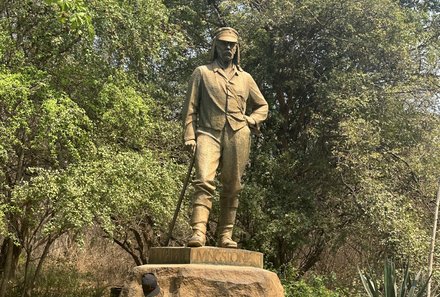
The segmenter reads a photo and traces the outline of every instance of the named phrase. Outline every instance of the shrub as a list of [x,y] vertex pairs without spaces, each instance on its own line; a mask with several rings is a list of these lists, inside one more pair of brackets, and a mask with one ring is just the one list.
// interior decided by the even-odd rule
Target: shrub
[[[82,273],[75,268],[68,265],[59,263],[48,265],[46,269],[43,270],[35,285],[35,288],[32,292],[32,297],[79,297],[99,297],[108,295],[107,290],[107,285],[99,282],[89,273]],[[8,293],[7,297],[21,297],[23,293],[22,291],[22,287],[16,286]]]
[[425,281],[422,281],[421,272],[420,270],[415,276],[409,270],[409,265],[407,261],[404,266],[400,287],[397,286],[396,279],[397,281],[395,264],[392,260],[386,259],[384,267],[384,274],[383,289],[379,286],[371,274],[366,273],[359,270],[360,278],[369,297],[377,297],[381,296],[388,297],[424,297],[429,278]]

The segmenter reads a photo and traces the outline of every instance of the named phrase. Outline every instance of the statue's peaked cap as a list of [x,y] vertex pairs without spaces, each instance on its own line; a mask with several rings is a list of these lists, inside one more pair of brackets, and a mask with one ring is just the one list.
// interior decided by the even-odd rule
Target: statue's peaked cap
[[219,40],[238,43],[237,44],[237,49],[235,55],[233,59],[233,63],[236,65],[240,65],[240,48],[238,42],[238,32],[234,29],[230,27],[221,27],[214,32],[214,36],[211,50],[210,59],[212,61],[216,60],[217,54],[215,49],[217,41]]
[[230,27],[221,27],[215,31],[215,39],[229,42],[233,42],[237,43],[238,41],[238,36],[239,38],[238,32],[234,29]]

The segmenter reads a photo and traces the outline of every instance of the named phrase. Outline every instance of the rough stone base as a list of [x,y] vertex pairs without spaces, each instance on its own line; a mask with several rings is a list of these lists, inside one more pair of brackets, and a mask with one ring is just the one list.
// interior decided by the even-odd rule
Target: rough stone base
[[141,285],[141,278],[144,273],[152,273],[156,275],[162,293],[158,296],[169,297],[273,297],[284,297],[283,288],[276,274],[263,269],[251,267],[243,267],[222,265],[178,264],[171,264],[151,265],[136,266],[131,272],[127,279],[122,292],[121,297],[143,297]]

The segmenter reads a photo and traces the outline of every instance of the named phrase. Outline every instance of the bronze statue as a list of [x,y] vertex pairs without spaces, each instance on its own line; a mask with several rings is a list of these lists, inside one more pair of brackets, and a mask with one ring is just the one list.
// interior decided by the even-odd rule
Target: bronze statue
[[[190,247],[200,247],[205,245],[206,239],[206,227],[212,204],[212,198],[215,188],[214,179],[220,165],[220,174],[219,179],[222,185],[220,197],[219,239],[218,247],[237,248],[237,243],[231,239],[238,205],[238,195],[242,188],[241,179],[249,157],[251,128],[258,130],[260,124],[267,118],[268,110],[268,105],[251,75],[246,72],[239,66],[240,56],[237,31],[229,27],[223,27],[216,30],[212,48],[211,63],[196,68],[191,77],[189,84],[183,112],[185,146],[195,154],[195,165],[196,175],[193,185],[195,190],[194,195],[191,222],[193,233],[187,244]],[[251,107],[250,113],[246,116],[247,106]]]

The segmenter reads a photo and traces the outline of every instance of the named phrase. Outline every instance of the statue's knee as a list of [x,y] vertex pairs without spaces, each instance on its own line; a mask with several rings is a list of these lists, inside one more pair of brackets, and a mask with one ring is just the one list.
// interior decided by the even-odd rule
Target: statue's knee
[[236,187],[234,188],[223,188],[221,195],[221,196],[226,198],[229,199],[233,198],[235,199],[240,193],[242,188],[240,187]]
[[206,207],[209,209],[213,208],[212,207],[212,195],[208,195],[202,192],[196,192],[194,195],[193,201],[193,205],[201,205]]

